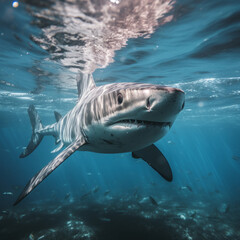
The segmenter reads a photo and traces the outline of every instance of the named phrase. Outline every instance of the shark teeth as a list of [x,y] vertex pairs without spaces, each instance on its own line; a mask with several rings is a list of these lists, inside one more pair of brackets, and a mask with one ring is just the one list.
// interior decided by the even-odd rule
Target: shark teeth
[[121,120],[116,123],[129,124],[131,124],[141,126],[139,125],[152,126],[157,126],[164,127],[169,126],[170,128],[172,124],[170,123],[172,122],[159,122],[147,121],[143,120],[131,119],[124,119],[126,120]]

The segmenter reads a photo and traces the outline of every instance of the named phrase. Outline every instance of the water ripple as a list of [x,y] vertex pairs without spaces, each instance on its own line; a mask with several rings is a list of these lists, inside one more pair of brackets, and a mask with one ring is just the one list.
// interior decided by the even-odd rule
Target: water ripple
[[[88,72],[92,72],[99,67],[103,68],[113,61],[114,52],[126,45],[127,39],[141,37],[148,38],[158,26],[162,25],[172,20],[173,16],[169,12],[173,9],[174,1],[164,0],[140,0],[129,1],[123,0],[115,2],[106,0],[98,1],[92,1],[57,1],[46,8],[41,5],[39,6],[33,5],[33,1],[26,1],[30,8],[30,12],[34,17],[33,23],[42,29],[44,35],[40,36],[32,36],[33,41],[40,45],[40,46],[51,54],[51,58],[74,71],[79,68]],[[125,64],[129,65],[135,63],[135,59],[126,59]],[[139,52],[134,54],[139,57],[143,53]]]

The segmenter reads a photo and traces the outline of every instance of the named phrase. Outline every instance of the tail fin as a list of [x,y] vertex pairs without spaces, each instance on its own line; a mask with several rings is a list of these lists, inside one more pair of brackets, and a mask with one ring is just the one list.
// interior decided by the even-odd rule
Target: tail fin
[[27,156],[33,152],[40,143],[43,137],[38,131],[43,128],[43,126],[40,119],[38,114],[34,106],[35,105],[30,105],[28,109],[28,112],[30,120],[32,127],[32,135],[30,141],[28,145],[20,155],[20,156],[18,157],[23,158]]

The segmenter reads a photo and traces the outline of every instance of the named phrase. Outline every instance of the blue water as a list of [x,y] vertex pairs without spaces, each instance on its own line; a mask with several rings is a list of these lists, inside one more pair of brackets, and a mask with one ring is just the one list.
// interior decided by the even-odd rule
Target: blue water
[[[16,9],[10,1],[2,1],[0,11],[0,194],[0,239],[161,239],[240,239],[240,138],[240,3],[236,1],[183,1],[169,2],[161,18],[157,15],[160,5],[150,11],[143,8],[159,1],[132,1],[132,7],[143,6],[137,11],[130,12],[124,5],[126,1],[104,1],[100,4],[89,1],[22,1]],[[39,147],[27,158],[19,159],[19,155],[32,134],[27,112],[28,104],[35,104],[42,121],[46,125],[55,122],[53,110],[65,115],[77,102],[77,91],[75,85],[75,77],[78,69],[92,71],[97,85],[118,82],[154,83],[181,88],[186,94],[186,104],[169,133],[156,144],[169,161],[173,174],[173,182],[169,183],[164,180],[143,161],[132,158],[130,153],[118,154],[99,154],[87,152],[77,152],[66,161],[16,207],[11,206],[30,178],[57,155],[49,153],[55,148],[54,138],[46,136]],[[139,24],[134,25],[135,21],[126,24],[128,17],[137,15]],[[105,21],[106,17],[117,18],[123,15],[124,21]],[[104,7],[113,6],[112,11],[103,12]],[[122,8],[122,13],[114,16],[114,11]],[[150,15],[140,24],[146,11]],[[151,202],[149,196],[158,202],[157,206]],[[84,221],[84,229],[80,227],[80,221]],[[87,8],[85,3],[92,3]],[[140,228],[141,235],[136,234]],[[62,235],[63,228],[66,235]]]

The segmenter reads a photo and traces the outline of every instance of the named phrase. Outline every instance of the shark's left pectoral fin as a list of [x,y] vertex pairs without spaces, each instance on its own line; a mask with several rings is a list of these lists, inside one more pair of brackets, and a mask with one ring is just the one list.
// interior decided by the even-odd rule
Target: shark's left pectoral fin
[[71,144],[65,149],[55,158],[31,179],[25,187],[23,191],[19,196],[15,203],[13,204],[15,205],[17,204],[24,198],[39,184],[52,172],[62,163],[71,155],[83,145],[86,143],[84,138],[82,138],[77,140]]
[[135,158],[141,158],[145,161],[155,170],[165,179],[168,181],[172,181],[172,172],[170,166],[168,162],[164,156],[161,152],[156,146],[152,144],[152,145],[149,146],[140,150],[133,152],[132,155]]

